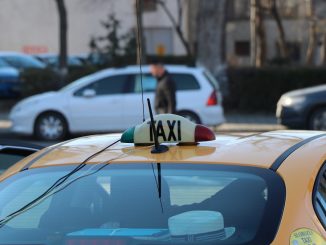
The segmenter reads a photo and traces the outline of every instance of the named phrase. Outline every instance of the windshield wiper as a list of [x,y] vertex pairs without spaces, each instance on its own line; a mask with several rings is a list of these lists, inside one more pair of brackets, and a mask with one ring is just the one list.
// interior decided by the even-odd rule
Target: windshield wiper
[[[40,195],[21,208],[14,212],[8,215],[4,218],[0,220],[0,228],[1,228],[8,222],[13,218],[25,211],[26,211],[35,204],[37,203],[49,194],[50,192],[59,187],[65,183],[67,179],[85,167],[87,162],[110,147],[120,141],[120,139],[119,139],[108,146],[86,158],[86,159],[75,168],[71,171],[57,180],[57,181],[47,189]],[[75,181],[80,178],[78,178],[73,181]],[[101,167],[98,171],[102,169]]]

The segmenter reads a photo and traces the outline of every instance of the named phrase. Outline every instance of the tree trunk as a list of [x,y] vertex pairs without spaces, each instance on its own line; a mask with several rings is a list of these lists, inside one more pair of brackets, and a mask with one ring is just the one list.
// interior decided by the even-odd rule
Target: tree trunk
[[326,33],[324,33],[323,36],[323,42],[322,51],[322,55],[321,53],[322,59],[321,58],[322,62],[322,63],[325,67],[326,63]]
[[197,38],[198,42],[197,53],[197,59],[199,63],[203,65],[207,68],[215,75],[218,73],[219,65],[223,65],[223,51],[221,50],[223,46],[222,42],[225,37],[225,31],[224,31],[226,23],[225,18],[225,5],[227,0],[200,0],[198,3],[198,21]]
[[256,39],[256,51],[255,66],[257,67],[261,67],[265,64],[266,56],[266,35],[264,21],[264,16],[263,11],[260,0],[256,0],[256,18],[255,18],[257,38]]
[[272,15],[275,20],[278,29],[279,35],[279,41],[278,39],[280,50],[280,54],[282,58],[287,59],[288,57],[288,50],[286,41],[286,37],[282,21],[277,8],[276,1],[277,0],[270,0],[271,12]]
[[[226,53],[227,32],[226,28],[228,20],[228,16],[227,14],[224,14],[223,18],[222,26],[221,41],[221,59],[222,63],[225,63],[226,61],[227,51]],[[224,13],[226,13],[229,7],[230,1],[225,1],[224,8]]]
[[309,14],[308,16],[310,24],[309,27],[309,41],[307,50],[306,55],[306,64],[308,65],[312,65],[316,46],[317,42],[317,26],[314,5],[314,0],[309,0],[308,10]]
[[256,54],[257,40],[256,25],[257,9],[256,11],[257,5],[256,0],[250,0],[250,62],[251,66],[256,66]]
[[59,62],[59,66],[62,77],[61,81],[61,85],[63,85],[64,78],[67,73],[67,32],[68,28],[67,19],[67,13],[64,0],[55,0],[57,5],[59,17],[59,41],[60,45]]

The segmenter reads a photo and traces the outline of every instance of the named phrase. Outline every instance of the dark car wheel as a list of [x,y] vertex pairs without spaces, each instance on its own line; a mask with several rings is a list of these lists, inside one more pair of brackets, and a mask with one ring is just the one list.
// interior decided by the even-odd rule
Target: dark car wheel
[[177,114],[179,115],[186,118],[194,123],[199,124],[201,123],[200,119],[195,113],[184,111],[182,111]]
[[35,134],[38,139],[45,140],[55,141],[56,140],[61,140],[65,138],[67,134],[68,130],[68,127],[65,118],[61,115],[57,113],[51,112],[40,115],[38,118],[35,125]]
[[309,129],[316,130],[326,130],[326,107],[325,107],[315,110],[311,115],[309,121]]

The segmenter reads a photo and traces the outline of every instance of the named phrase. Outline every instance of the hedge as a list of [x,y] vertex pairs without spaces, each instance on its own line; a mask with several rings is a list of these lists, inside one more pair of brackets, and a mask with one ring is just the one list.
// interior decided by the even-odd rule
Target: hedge
[[58,73],[49,68],[45,69],[27,69],[22,72],[20,76],[21,76],[21,80],[23,81],[22,85],[21,92],[22,97],[26,97],[39,93],[56,90],[59,89],[60,85],[60,77]]
[[277,102],[282,94],[291,90],[324,84],[326,84],[326,68],[308,68],[304,67],[298,68],[280,68],[272,67],[259,69],[251,68],[230,68],[227,70],[228,80],[228,92],[224,99],[224,106],[226,111],[251,112],[258,112],[275,113]]
[[28,69],[22,72],[21,76],[22,82],[23,80],[22,87],[22,97],[27,97],[32,95],[49,91],[54,91],[59,89],[63,86],[79,78],[95,72],[98,70],[92,66],[84,66],[82,67],[69,67],[67,76],[63,80],[57,71],[55,71],[49,68],[45,69]]

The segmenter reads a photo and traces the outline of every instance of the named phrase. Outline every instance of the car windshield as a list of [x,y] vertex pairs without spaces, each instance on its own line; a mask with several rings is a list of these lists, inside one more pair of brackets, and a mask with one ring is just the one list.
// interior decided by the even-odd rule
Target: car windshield
[[[48,57],[43,57],[43,58],[45,62],[46,63],[52,66],[59,66],[59,60],[58,56],[46,56]],[[68,58],[67,63],[68,61],[68,65],[73,66],[81,66],[82,64],[82,63],[78,58],[74,57],[66,57]]]
[[91,78],[94,77],[94,74],[90,74],[92,75],[88,75],[74,81],[60,89],[60,91],[67,91],[77,88],[81,85],[86,83],[87,81],[91,81]]
[[0,229],[0,244],[119,244],[123,245],[146,244],[252,244],[262,245],[271,243],[277,230],[284,203],[284,184],[277,174],[268,170],[246,167],[215,166],[210,164],[161,164],[161,171],[158,171],[157,164],[125,163],[123,164],[106,164],[88,165],[70,177],[62,184],[53,189],[32,205],[26,205],[42,194],[60,178],[72,170],[77,166],[48,167],[25,170],[8,178],[0,183],[0,215],[2,220],[17,210],[22,209],[3,223]]
[[1,59],[0,60],[0,68],[5,67],[11,67],[11,66]]
[[14,67],[19,69],[32,68],[45,68],[45,64],[39,61],[34,58],[27,55],[10,55],[6,56],[3,56],[2,58],[5,62]]

